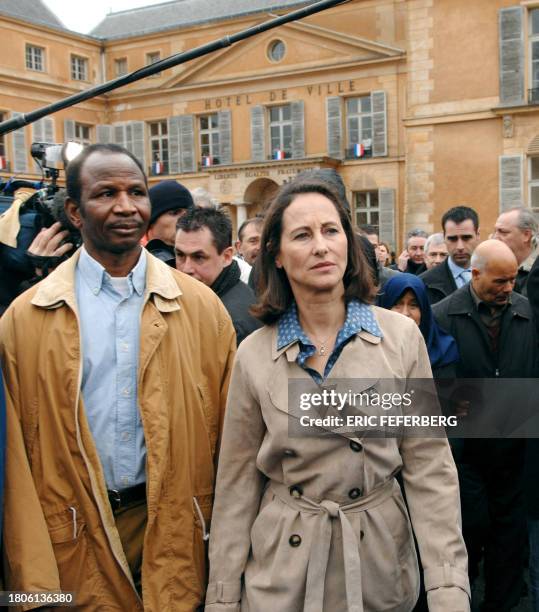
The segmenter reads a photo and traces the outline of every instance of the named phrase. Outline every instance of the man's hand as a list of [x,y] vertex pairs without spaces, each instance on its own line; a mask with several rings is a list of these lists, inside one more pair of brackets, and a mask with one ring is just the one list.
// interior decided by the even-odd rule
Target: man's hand
[[410,257],[410,256],[407,250],[404,250],[400,255],[398,258],[397,265],[398,269],[402,272],[405,272],[407,269],[408,261]]
[[[43,228],[34,239],[28,249],[29,254],[42,257],[61,257],[74,248],[73,244],[68,242],[61,244],[69,235],[68,230],[62,230],[60,222],[56,222],[48,228]],[[43,276],[42,269],[35,267],[36,276]]]

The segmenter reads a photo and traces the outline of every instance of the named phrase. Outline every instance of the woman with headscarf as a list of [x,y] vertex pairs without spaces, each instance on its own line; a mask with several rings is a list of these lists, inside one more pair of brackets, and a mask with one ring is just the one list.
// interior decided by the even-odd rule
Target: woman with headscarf
[[429,302],[425,285],[419,277],[405,272],[389,279],[379,297],[379,304],[384,308],[398,312],[412,319],[419,327],[425,341],[434,378],[446,378],[455,377],[455,365],[459,358],[457,346],[455,339],[441,328],[440,328],[435,319]]
[[319,392],[321,385],[330,387],[339,380],[392,380],[406,390],[414,379],[430,378],[431,372],[424,341],[415,323],[370,304],[372,278],[340,198],[327,184],[313,180],[295,180],[283,186],[266,214],[259,255],[261,288],[256,314],[266,325],[252,334],[239,347],[231,381],[220,453],[210,541],[210,573],[205,612],[381,612],[411,612],[418,597],[419,572],[408,514],[395,475],[402,470],[412,521],[419,540],[430,612],[469,612],[467,556],[460,528],[460,510],[457,474],[446,438],[393,437],[375,438],[358,431],[331,431],[315,438],[312,434],[290,435],[290,429],[299,426],[298,404],[288,396],[298,383]]

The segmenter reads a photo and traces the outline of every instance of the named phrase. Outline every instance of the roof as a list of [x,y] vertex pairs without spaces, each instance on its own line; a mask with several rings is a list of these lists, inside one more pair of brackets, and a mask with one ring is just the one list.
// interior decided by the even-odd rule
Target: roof
[[122,38],[130,36],[136,36],[162,30],[182,28],[198,24],[207,23],[264,12],[313,4],[315,0],[175,0],[150,6],[110,13],[91,31],[90,35],[105,39]]
[[69,30],[45,4],[42,0],[0,0],[0,14],[17,18],[33,23],[50,27],[57,29]]

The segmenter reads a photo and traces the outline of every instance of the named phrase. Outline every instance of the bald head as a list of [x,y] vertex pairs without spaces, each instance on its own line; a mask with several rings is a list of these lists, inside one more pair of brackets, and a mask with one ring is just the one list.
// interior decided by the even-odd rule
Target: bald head
[[513,289],[518,269],[517,259],[509,247],[499,240],[487,240],[479,245],[475,250],[471,260],[472,274],[472,287],[480,299],[492,306],[502,307],[507,303]]

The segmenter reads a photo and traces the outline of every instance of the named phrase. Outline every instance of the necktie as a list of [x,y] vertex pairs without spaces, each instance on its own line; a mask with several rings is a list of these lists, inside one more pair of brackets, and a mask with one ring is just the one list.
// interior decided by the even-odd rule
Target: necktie
[[462,280],[462,284],[463,286],[468,283],[471,279],[471,270],[467,269],[469,270],[463,270],[463,272],[461,272],[460,276]]

